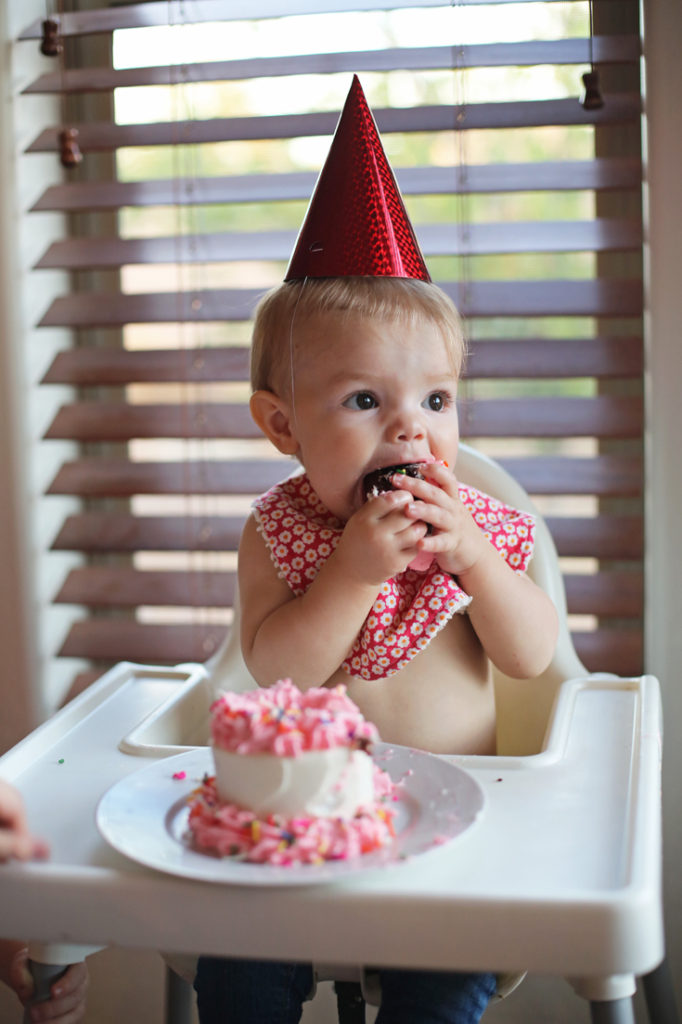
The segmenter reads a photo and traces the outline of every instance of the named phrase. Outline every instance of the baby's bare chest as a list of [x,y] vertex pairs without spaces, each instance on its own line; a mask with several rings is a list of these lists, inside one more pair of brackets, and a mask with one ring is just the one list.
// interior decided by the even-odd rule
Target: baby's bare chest
[[457,615],[403,670],[384,679],[368,680],[348,676],[342,671],[335,673],[332,682],[342,682],[368,719],[376,724],[383,740],[442,753],[494,752],[495,709],[489,662],[483,651],[466,615]]

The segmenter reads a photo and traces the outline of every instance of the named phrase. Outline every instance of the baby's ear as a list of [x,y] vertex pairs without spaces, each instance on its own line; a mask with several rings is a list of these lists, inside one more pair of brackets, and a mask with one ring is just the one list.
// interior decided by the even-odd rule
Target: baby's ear
[[257,390],[250,398],[250,411],[255,422],[270,441],[284,454],[295,455],[299,447],[298,442],[293,432],[293,426],[289,404],[272,392],[265,390]]

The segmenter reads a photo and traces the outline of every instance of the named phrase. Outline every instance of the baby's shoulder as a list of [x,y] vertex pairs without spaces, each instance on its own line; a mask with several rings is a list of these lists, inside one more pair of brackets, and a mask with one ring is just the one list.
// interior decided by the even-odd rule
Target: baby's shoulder
[[251,513],[244,526],[239,546],[238,564],[239,593],[243,613],[247,608],[273,607],[291,598],[291,593],[285,581],[274,564],[268,547],[263,538],[257,518]]
[[246,520],[242,530],[238,552],[238,563],[241,572],[242,566],[250,567],[259,563],[272,564],[262,533],[262,529],[257,515],[252,511]]

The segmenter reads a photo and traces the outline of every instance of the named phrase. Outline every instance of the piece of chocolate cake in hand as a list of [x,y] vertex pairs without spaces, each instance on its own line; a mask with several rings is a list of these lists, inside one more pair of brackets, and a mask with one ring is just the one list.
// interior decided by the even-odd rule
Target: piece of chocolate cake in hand
[[[401,474],[420,479],[424,479],[419,463],[410,463],[387,466],[370,472],[363,478],[363,492],[365,500],[369,498],[395,489],[392,482],[392,476]],[[433,562],[433,555],[427,552],[420,552],[407,567],[420,572],[425,572]],[[431,534],[432,530],[430,524],[427,528],[427,534]]]
[[418,463],[392,465],[375,470],[365,476],[363,482],[363,491],[365,499],[394,489],[392,482],[393,475],[401,474],[420,479],[424,478]]

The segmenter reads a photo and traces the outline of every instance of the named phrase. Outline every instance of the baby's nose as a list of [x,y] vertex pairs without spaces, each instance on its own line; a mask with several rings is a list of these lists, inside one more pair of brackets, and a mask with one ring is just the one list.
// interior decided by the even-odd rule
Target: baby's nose
[[404,442],[422,439],[425,435],[423,420],[418,414],[405,411],[397,415],[392,425],[393,441]]

